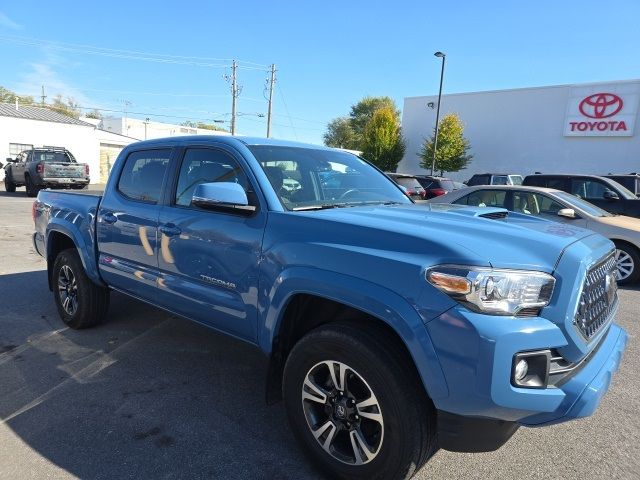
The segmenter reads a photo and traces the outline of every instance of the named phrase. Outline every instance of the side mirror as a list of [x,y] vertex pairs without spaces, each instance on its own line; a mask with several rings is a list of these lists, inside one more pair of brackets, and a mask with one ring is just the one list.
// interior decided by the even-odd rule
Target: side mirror
[[619,198],[618,194],[610,190],[605,190],[603,194],[603,198],[607,200],[619,200]]
[[204,183],[197,186],[192,197],[192,204],[200,208],[212,210],[220,210],[249,215],[256,211],[256,207],[249,204],[247,196],[242,186],[236,183],[228,182],[216,182],[212,183]]
[[575,210],[570,208],[562,208],[564,209],[560,209],[557,213],[558,216],[570,219],[575,219],[576,217]]
[[13,163],[17,161],[9,157],[6,158],[7,163]]

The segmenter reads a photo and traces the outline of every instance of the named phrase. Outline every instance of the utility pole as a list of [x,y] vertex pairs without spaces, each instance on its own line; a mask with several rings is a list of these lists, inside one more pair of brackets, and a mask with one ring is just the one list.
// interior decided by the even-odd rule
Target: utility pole
[[41,94],[41,106],[44,107],[45,105],[45,99],[47,98],[45,94],[45,90],[44,85],[42,85]]
[[235,136],[236,128],[236,100],[239,93],[237,85],[237,65],[236,60],[233,60],[232,65],[231,87],[232,95],[232,107],[231,130],[231,134]]
[[275,64],[271,64],[271,71],[269,83],[269,96],[268,103],[267,126],[267,138],[270,138],[271,132],[272,111],[273,99],[273,92],[275,81],[276,81],[275,74],[276,73]]

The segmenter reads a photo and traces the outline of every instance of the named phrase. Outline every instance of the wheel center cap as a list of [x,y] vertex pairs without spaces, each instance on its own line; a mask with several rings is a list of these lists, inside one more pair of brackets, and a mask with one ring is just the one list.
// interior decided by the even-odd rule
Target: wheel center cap
[[346,416],[347,411],[345,406],[341,404],[337,404],[335,407],[335,416],[340,419],[344,419]]

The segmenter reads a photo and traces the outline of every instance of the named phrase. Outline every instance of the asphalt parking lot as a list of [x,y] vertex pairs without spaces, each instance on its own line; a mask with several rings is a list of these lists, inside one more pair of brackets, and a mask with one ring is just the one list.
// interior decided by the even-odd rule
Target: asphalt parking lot
[[[84,332],[67,329],[59,319],[47,283],[45,262],[33,251],[32,242],[31,200],[21,192],[10,194],[0,194],[0,478],[14,479],[45,478],[154,478],[294,479],[322,477],[308,463],[290,433],[282,404],[264,405],[264,358],[254,348],[118,294],[112,295],[108,324]],[[454,454],[440,450],[415,478],[464,479],[542,478],[549,479],[636,479],[640,477],[640,348],[638,344],[640,288],[620,290],[621,306],[617,321],[629,332],[629,343],[621,368],[599,410],[592,418],[541,429],[520,429],[508,444],[497,452],[480,454]]]

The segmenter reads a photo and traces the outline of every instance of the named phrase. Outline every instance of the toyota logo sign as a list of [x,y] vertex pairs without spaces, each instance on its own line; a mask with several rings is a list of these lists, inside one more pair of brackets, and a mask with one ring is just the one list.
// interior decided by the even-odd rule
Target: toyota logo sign
[[623,106],[623,100],[618,95],[610,93],[597,93],[584,98],[579,105],[579,111],[585,116],[596,119],[607,118],[616,114],[622,110]]
[[632,136],[637,115],[638,106],[640,99],[640,84],[624,83],[618,84],[605,84],[571,87],[568,92],[567,105],[564,124],[564,135],[581,137],[590,136]]

